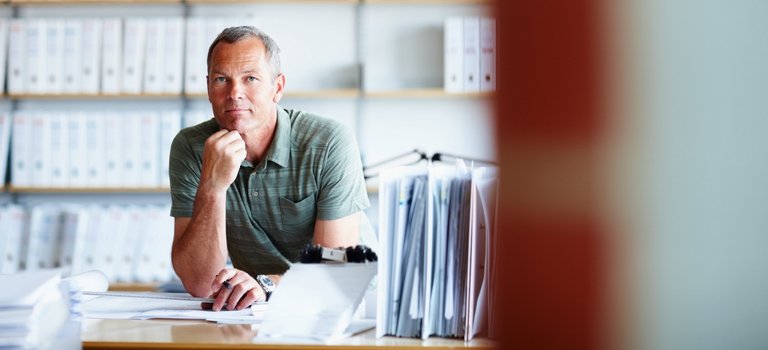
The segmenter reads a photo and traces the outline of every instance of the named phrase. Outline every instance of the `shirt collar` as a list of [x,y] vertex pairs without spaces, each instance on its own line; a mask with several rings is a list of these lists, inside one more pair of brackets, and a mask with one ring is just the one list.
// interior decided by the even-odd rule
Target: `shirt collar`
[[282,167],[286,167],[289,161],[291,145],[291,141],[290,137],[291,131],[291,122],[288,113],[278,105],[277,110],[276,126],[272,142],[262,162],[262,169],[266,167],[267,161],[270,161]]

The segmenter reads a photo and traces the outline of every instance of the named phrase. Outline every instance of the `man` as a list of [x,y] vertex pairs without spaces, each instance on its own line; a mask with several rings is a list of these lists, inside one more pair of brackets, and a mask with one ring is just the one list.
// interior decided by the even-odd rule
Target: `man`
[[[211,44],[208,54],[207,90],[215,119],[181,130],[172,143],[170,162],[172,206],[171,214],[175,219],[172,259],[174,268],[187,291],[196,296],[215,297],[212,310],[241,309],[257,301],[268,300],[272,284],[278,284],[280,277],[299,256],[300,250],[309,242],[329,247],[351,246],[358,243],[360,212],[369,206],[356,142],[352,133],[334,121],[299,111],[284,109],[277,105],[283,95],[286,79],[280,70],[278,47],[270,37],[252,26],[226,28]],[[235,269],[225,268],[228,255]]]

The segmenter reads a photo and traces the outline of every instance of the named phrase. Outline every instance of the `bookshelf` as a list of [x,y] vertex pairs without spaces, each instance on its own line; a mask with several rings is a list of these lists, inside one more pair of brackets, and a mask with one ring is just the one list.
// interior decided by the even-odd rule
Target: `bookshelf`
[[[470,156],[482,159],[495,159],[491,106],[494,95],[490,93],[446,93],[442,88],[442,25],[444,17],[489,15],[493,2],[482,0],[405,1],[367,0],[142,0],[90,0],[68,1],[13,0],[4,3],[0,16],[7,18],[38,18],[181,17],[185,19],[231,17],[233,13],[249,19],[248,23],[263,29],[277,41],[282,50],[283,67],[287,77],[286,92],[281,103],[282,107],[302,109],[338,120],[356,133],[364,164],[371,164],[415,148]],[[26,111],[123,111],[146,110],[160,111],[179,110],[185,117],[189,111],[211,112],[205,92],[182,93],[11,94],[5,93],[0,101],[0,109],[11,112]],[[16,186],[5,183],[0,194],[0,203],[34,204],[71,200],[88,204],[170,204],[168,187],[120,186]],[[377,213],[374,206],[367,214],[375,226]],[[377,195],[375,186],[368,186],[372,198]]]

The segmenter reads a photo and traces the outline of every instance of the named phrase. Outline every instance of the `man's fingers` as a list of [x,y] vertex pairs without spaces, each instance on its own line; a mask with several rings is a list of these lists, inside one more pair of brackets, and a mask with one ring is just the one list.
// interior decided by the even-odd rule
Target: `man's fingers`
[[240,310],[252,304],[257,299],[258,295],[256,293],[258,285],[253,279],[246,279],[233,287],[233,290],[228,299],[227,304],[227,309],[231,310],[235,309]]
[[236,310],[241,310],[252,305],[253,303],[257,301],[260,290],[260,288],[254,288],[250,290],[240,299],[240,300],[236,306]]

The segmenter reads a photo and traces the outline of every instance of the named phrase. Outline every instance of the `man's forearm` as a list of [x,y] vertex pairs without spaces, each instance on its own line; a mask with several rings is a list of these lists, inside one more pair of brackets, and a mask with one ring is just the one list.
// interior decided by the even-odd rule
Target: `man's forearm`
[[193,214],[183,234],[173,246],[172,256],[174,268],[188,291],[193,295],[207,297],[212,293],[211,284],[215,275],[225,266],[227,257],[225,225],[226,192],[217,192],[207,191],[201,186],[196,195]]

